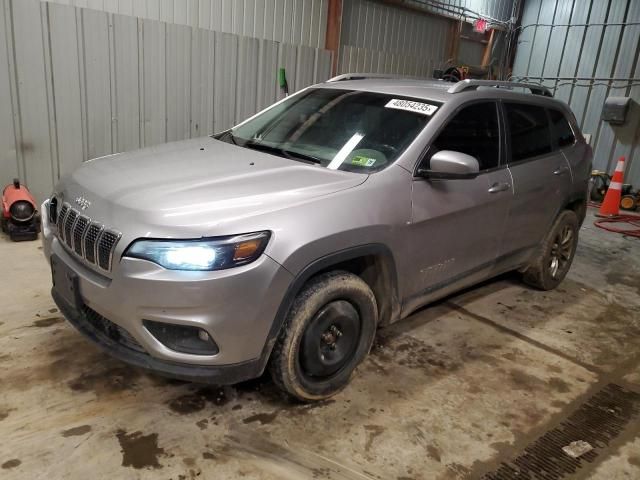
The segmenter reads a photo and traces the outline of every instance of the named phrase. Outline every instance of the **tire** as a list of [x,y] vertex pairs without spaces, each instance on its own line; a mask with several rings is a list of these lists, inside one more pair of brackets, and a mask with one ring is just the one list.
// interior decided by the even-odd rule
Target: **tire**
[[270,358],[269,369],[272,379],[277,386],[292,397],[303,402],[320,401],[335,395],[347,385],[355,369],[368,354],[375,337],[378,313],[375,297],[368,285],[356,275],[341,270],[318,275],[308,282],[294,300]]
[[570,268],[575,255],[578,239],[579,223],[574,211],[565,210],[558,216],[549,232],[540,246],[536,255],[524,272],[523,279],[525,283],[541,290],[550,290],[555,288],[562,282]]

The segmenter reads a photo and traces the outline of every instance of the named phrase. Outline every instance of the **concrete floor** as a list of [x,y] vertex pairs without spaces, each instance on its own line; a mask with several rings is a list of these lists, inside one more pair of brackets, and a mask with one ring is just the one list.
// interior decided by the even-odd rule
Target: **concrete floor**
[[[513,276],[505,276],[436,304],[381,332],[375,348],[348,389],[327,403],[305,406],[292,404],[281,399],[267,378],[232,387],[216,388],[169,381],[140,372],[106,356],[76,333],[59,315],[49,296],[50,274],[37,242],[16,244],[1,240],[0,337],[0,479],[196,478],[397,480],[478,478],[518,452],[565,417],[602,386],[612,381],[640,392],[640,242],[594,228],[590,216],[583,227],[578,255],[567,280],[554,292],[539,292],[526,288]],[[614,445],[571,478],[608,479],[640,479],[640,421],[629,425]]]

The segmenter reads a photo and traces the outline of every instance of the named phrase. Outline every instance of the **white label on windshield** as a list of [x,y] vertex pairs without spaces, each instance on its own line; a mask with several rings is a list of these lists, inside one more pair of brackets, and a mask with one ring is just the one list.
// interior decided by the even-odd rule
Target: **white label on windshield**
[[398,99],[393,99],[385,105],[386,108],[390,108],[408,111],[425,115],[430,116],[436,111],[438,107],[430,104],[406,100]]

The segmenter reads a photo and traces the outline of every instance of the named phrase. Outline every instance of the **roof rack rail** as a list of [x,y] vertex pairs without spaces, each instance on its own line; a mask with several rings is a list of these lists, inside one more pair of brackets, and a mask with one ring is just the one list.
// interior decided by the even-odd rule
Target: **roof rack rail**
[[334,82],[352,80],[379,79],[417,79],[418,77],[405,76],[399,75],[390,74],[372,73],[346,73],[333,77],[325,82]]
[[525,88],[530,90],[532,94],[549,97],[553,97],[553,95],[547,87],[537,84],[504,81],[484,80],[467,79],[456,83],[448,89],[448,93],[454,94],[462,92],[466,90],[476,89],[479,87],[486,87],[505,88],[509,89],[516,88]]

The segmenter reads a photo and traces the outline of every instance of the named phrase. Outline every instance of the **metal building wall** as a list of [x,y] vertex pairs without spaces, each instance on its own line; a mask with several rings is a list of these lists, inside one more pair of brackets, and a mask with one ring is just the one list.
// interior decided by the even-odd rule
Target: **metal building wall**
[[0,184],[5,184],[18,175],[40,199],[50,192],[55,181],[87,159],[179,139],[201,136],[230,127],[281,97],[276,79],[278,67],[285,67],[292,92],[330,77],[331,55],[329,51],[302,45],[294,45],[129,16],[32,0],[0,0]]
[[114,13],[207,29],[251,37],[324,49],[327,23],[328,0],[48,0],[53,2]]
[[446,61],[451,35],[451,20],[433,15],[424,14],[370,0],[345,0],[343,9],[342,32],[339,65],[340,73],[355,72],[388,73],[425,77],[431,76],[433,69],[441,67]]
[[461,64],[466,65],[480,65],[481,63],[485,48],[484,44],[473,40],[461,39],[459,44],[458,59]]
[[[640,187],[640,72],[640,50],[640,2],[636,0],[525,0],[521,33],[519,38],[513,74],[516,79],[542,83],[555,91],[555,97],[566,101],[572,108],[584,133],[592,135],[591,143],[594,149],[594,167],[611,173],[619,156],[623,155],[628,159],[625,181]],[[603,103],[608,96],[631,96],[635,103],[629,113],[627,125],[613,127],[600,120]]]

